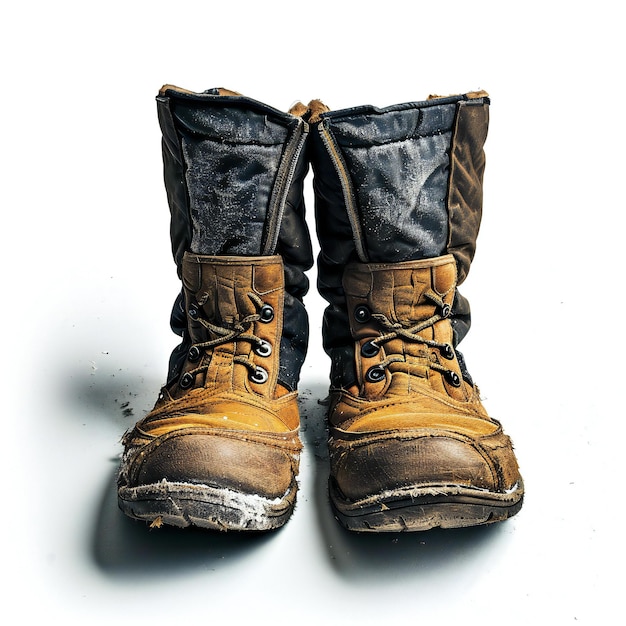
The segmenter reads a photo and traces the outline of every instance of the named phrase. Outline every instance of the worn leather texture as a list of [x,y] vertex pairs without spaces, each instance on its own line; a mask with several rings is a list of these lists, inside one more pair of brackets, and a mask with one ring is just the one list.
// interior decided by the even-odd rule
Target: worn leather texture
[[295,487],[301,445],[298,436],[299,419],[296,392],[288,392],[279,382],[280,343],[284,302],[284,272],[281,258],[277,256],[245,257],[214,257],[187,253],[181,261],[190,344],[180,376],[165,386],[153,410],[124,436],[125,452],[120,472],[119,486],[134,487],[163,481],[200,484],[276,499]]
[[478,389],[464,379],[454,348],[449,313],[456,287],[456,264],[452,254],[437,258],[393,264],[353,264],[347,268],[343,279],[351,332],[355,346],[357,382],[351,389],[333,389],[329,414],[331,475],[336,491],[348,500],[358,500],[407,488],[446,490],[450,485],[504,494],[515,491],[515,499],[523,495],[522,482],[510,440],[502,431],[500,423],[489,417],[480,400]]

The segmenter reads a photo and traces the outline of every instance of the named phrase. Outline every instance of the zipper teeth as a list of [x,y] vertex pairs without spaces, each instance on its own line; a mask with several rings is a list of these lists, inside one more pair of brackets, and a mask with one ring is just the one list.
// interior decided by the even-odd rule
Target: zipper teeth
[[270,217],[271,221],[271,225],[266,242],[264,246],[263,254],[273,254],[275,250],[277,243],[285,205],[290,186],[294,176],[296,167],[306,138],[307,130],[307,126],[305,122],[301,120],[296,132],[290,141],[286,151],[286,155],[283,163],[289,163],[286,173],[284,173],[280,182],[282,189],[277,203],[277,207],[272,209]]
[[341,183],[344,199],[350,223],[352,227],[354,240],[358,256],[363,263],[369,260],[363,245],[363,239],[355,202],[345,165],[330,133],[322,122],[319,127],[321,136],[337,172]]

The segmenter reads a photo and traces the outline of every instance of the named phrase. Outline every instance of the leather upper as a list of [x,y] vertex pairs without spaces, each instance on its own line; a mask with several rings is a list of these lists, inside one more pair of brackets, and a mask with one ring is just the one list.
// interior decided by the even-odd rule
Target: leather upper
[[351,388],[332,390],[329,413],[331,473],[337,489],[348,499],[366,498],[369,494],[412,486],[424,489],[449,484],[504,493],[522,484],[510,440],[502,431],[499,422],[489,417],[482,404],[476,387],[465,380],[452,343],[453,334],[448,316],[456,285],[456,263],[452,255],[432,259],[392,264],[354,264],[346,269],[344,281],[358,383]]
[[298,467],[298,456],[301,446],[298,437],[299,415],[295,392],[290,392],[279,383],[281,334],[284,299],[283,266],[280,257],[212,257],[187,253],[183,258],[183,279],[190,344],[180,376],[165,386],[153,410],[124,437],[126,451],[120,480],[129,484],[144,484],[164,479],[209,484],[275,497],[286,492],[293,483]]

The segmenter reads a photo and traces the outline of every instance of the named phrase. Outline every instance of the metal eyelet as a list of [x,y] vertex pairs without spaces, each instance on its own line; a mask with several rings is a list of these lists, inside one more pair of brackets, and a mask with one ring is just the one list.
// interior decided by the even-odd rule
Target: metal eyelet
[[180,378],[179,383],[179,387],[182,389],[186,389],[190,388],[193,384],[195,379],[194,380],[194,376],[189,373],[186,373]]
[[274,318],[274,310],[272,306],[268,304],[264,304],[261,308],[259,312],[260,318],[261,323],[267,323],[271,322]]
[[250,380],[258,385],[262,385],[268,381],[269,377],[268,373],[261,367],[257,365],[255,371],[254,369],[254,374],[250,374]]
[[455,354],[453,349],[451,345],[450,344],[446,344],[442,346],[439,349],[440,354],[446,359],[451,360],[454,358]]
[[373,383],[377,383],[383,381],[385,378],[385,371],[383,367],[379,366],[373,366],[366,372],[365,377],[366,381]]
[[449,317],[449,316],[451,312],[451,307],[449,304],[445,303],[442,306],[441,311],[442,317],[445,318]]
[[460,387],[461,385],[461,380],[457,373],[453,371],[446,371],[444,376],[447,382],[454,387]]
[[372,339],[361,346],[361,355],[366,358],[371,358],[377,355],[380,351],[380,347],[375,344]]
[[263,357],[269,357],[272,353],[272,347],[270,343],[264,340],[260,340],[258,344],[252,349],[258,356]]
[[188,361],[192,362],[196,362],[200,360],[202,354],[201,350],[197,347],[193,346],[189,349],[187,357]]
[[199,317],[199,312],[197,306],[194,304],[190,305],[190,306],[188,310],[188,314],[191,319],[195,320]]
[[369,308],[364,305],[360,305],[355,308],[354,313],[354,317],[356,321],[361,324],[367,323],[371,318],[371,312]]

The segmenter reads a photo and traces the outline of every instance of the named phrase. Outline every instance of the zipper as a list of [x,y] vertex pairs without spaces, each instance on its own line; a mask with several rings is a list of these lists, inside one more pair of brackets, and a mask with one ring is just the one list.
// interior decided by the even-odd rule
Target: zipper
[[274,254],[277,244],[280,224],[281,224],[287,197],[295,172],[296,167],[308,132],[308,124],[300,119],[298,125],[286,147],[284,156],[277,177],[277,182],[269,210],[268,229],[262,254],[267,255]]
[[323,142],[339,177],[342,188],[344,200],[349,219],[352,229],[354,242],[359,259],[364,263],[368,262],[368,257],[363,244],[363,237],[358,214],[356,207],[356,202],[345,163],[339,151],[331,134],[327,128],[323,120],[319,125],[320,133]]

